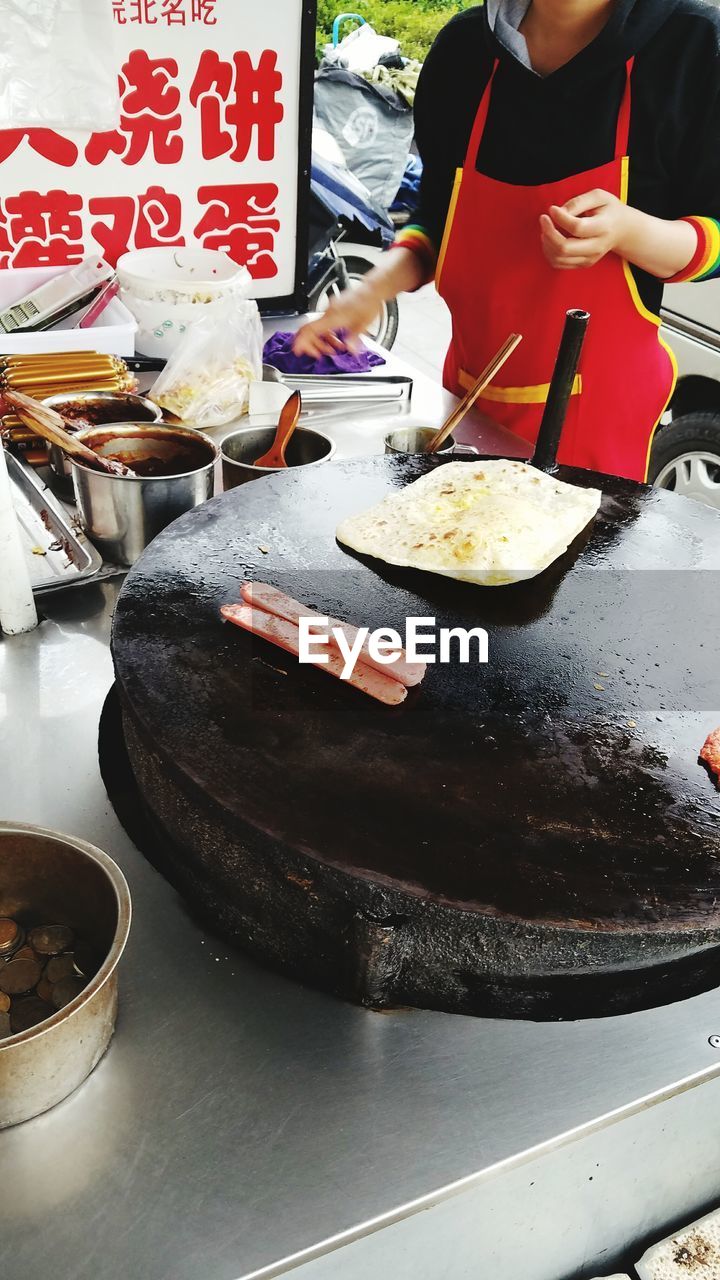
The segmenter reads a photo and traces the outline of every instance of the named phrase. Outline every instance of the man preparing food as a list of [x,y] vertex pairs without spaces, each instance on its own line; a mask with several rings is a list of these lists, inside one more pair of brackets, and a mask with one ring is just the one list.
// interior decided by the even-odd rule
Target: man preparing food
[[317,357],[343,347],[372,322],[383,300],[435,279],[452,315],[453,331],[444,371],[444,384],[457,395],[466,390],[510,331],[522,332],[525,340],[479,401],[480,409],[532,443],[536,439],[566,310],[577,307],[591,312],[591,322],[560,448],[559,461],[637,480],[645,479],[654,431],[671,397],[675,379],[674,357],[661,337],[659,317],[664,281],[704,280],[720,275],[720,11],[697,0],[491,0],[456,17],[438,36],[420,78],[415,106],[417,143],[425,168],[416,224],[401,231],[392,250],[356,289],[335,299],[326,313],[299,330],[294,350]]

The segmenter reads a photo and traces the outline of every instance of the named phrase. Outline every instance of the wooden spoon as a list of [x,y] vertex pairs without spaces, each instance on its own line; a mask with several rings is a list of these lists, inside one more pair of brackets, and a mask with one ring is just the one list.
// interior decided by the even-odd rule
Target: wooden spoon
[[295,390],[282,408],[273,444],[267,452],[254,461],[253,465],[257,467],[276,468],[280,469],[288,467],[285,461],[285,452],[290,439],[297,425],[301,410],[301,393]]
[[522,340],[522,335],[512,333],[470,389],[455,407],[429,443],[425,451],[430,454],[436,452],[470,409],[509,358]]
[[118,476],[131,476],[135,473],[129,468],[119,462],[106,458],[95,452],[65,429],[65,420],[59,413],[31,397],[17,391],[3,390],[2,399],[6,405],[13,409],[22,422],[51,443],[60,447],[66,455],[77,460],[94,469]]

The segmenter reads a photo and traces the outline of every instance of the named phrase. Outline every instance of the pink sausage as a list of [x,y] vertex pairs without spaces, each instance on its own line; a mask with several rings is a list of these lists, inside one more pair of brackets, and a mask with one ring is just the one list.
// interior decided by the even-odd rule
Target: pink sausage
[[[300,617],[319,618],[323,616],[312,609],[299,603],[272,586],[263,583],[247,582],[242,587],[241,594],[244,601],[298,625]],[[367,640],[360,650],[364,664],[394,679],[407,687],[413,687],[422,681],[426,673],[426,662],[408,662],[403,649],[392,663],[382,664],[371,656]],[[328,628],[341,627],[351,646],[358,633],[356,628],[349,624],[330,617],[327,623]]]
[[[224,605],[220,611],[223,618],[295,655],[299,655],[300,648],[298,627],[286,619],[246,605]],[[407,690],[401,683],[384,673],[379,672],[358,661],[352,673],[345,682],[387,705],[399,705],[407,698]],[[327,662],[323,663],[317,658],[312,659],[312,663],[322,670],[339,678],[344,667],[344,660],[338,651],[330,644],[327,649]]]
[[709,734],[700,752],[700,759],[704,761],[715,776],[718,787],[720,788],[720,728]]

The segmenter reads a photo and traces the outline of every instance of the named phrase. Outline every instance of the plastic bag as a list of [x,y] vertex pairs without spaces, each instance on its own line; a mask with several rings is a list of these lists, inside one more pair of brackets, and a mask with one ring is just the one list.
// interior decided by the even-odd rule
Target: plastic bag
[[398,52],[400,45],[398,40],[379,35],[369,23],[364,23],[344,37],[337,46],[330,44],[325,46],[324,54],[327,61],[344,66],[354,72],[362,72],[371,70],[382,56]]
[[120,117],[118,70],[120,59],[116,54],[110,0],[0,0],[0,129],[43,127],[64,130],[104,131],[116,128]]
[[200,429],[223,425],[247,412],[250,382],[261,378],[263,337],[262,324],[257,304],[253,301],[228,297],[213,304],[206,314],[191,325],[152,388],[150,396],[157,404],[182,420]]
[[414,132],[413,114],[405,99],[396,93],[339,67],[322,66],[315,79],[314,107],[318,122],[338,143],[350,171],[363,182],[376,200],[386,209],[393,201],[402,179]]

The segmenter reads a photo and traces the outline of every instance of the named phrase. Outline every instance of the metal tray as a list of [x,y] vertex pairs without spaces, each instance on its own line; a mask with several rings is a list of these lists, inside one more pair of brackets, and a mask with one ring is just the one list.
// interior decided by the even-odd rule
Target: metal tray
[[8,469],[23,544],[28,562],[33,592],[37,595],[67,587],[96,576],[103,565],[102,558],[86,537],[80,526],[65,509],[48,487],[31,469],[11,454],[6,453]]

